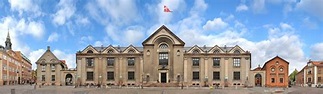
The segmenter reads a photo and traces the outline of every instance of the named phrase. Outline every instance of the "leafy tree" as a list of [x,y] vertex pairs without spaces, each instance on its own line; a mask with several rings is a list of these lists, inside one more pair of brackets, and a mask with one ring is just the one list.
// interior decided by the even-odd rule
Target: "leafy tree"
[[299,72],[295,69],[289,76],[289,78],[291,82],[295,82],[296,78],[296,74]]

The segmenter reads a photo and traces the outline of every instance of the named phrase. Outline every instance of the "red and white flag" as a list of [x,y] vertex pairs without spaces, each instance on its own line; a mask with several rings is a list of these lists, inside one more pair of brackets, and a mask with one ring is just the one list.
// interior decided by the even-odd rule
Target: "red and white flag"
[[164,12],[171,12],[173,11],[169,11],[171,10],[166,6],[164,4]]

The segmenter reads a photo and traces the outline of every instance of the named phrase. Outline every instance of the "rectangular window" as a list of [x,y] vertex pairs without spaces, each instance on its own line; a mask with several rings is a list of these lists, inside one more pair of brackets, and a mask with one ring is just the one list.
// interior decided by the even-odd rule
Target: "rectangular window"
[[213,66],[218,67],[220,66],[220,58],[213,58]]
[[199,66],[199,62],[200,58],[192,58],[193,64],[193,66]]
[[135,64],[135,58],[134,57],[130,57],[129,59],[128,57],[128,66],[134,66]]
[[163,52],[159,53],[159,65],[168,65],[168,53],[166,52]]
[[236,67],[240,67],[240,58],[234,58],[233,61],[233,66]]
[[193,80],[199,80],[199,72],[193,72]]
[[321,77],[318,77],[318,82],[321,82]]
[[51,80],[51,81],[55,81],[55,75],[52,75]]
[[318,72],[318,74],[321,74],[321,69],[319,69]]
[[51,64],[51,70],[54,71],[55,71],[55,64]]
[[280,78],[280,83],[283,83],[283,78]]
[[218,71],[214,72],[213,73],[213,80],[220,80],[220,72]]
[[240,72],[234,72],[234,80],[240,80]]
[[93,67],[94,65],[94,59],[92,58],[86,58],[87,66],[88,67]]
[[44,81],[45,81],[45,75],[42,75],[42,76],[41,80]]
[[309,79],[308,77],[308,82],[312,82],[310,77]]
[[115,61],[113,57],[108,57],[107,60],[107,66],[114,66],[114,63]]
[[41,66],[43,73],[45,71],[46,65],[47,64],[42,64]]
[[114,80],[114,72],[107,72],[107,80]]
[[275,78],[271,78],[271,83],[275,83]]
[[134,80],[135,76],[135,73],[133,72],[128,72],[128,80]]
[[93,76],[94,76],[93,72],[87,72],[86,76],[87,74],[86,80],[89,81],[93,81]]

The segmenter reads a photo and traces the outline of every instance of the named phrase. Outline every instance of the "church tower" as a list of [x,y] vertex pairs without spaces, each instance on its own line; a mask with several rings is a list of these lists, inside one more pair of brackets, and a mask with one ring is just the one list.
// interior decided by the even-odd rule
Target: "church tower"
[[8,31],[7,38],[6,37],[5,45],[5,49],[8,50],[12,50],[12,45],[9,33],[9,29]]

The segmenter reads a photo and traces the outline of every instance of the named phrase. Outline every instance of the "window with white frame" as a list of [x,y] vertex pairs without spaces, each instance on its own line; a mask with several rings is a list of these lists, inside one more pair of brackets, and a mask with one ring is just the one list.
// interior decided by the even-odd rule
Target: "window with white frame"
[[107,66],[114,66],[114,61],[115,63],[114,57],[108,57],[107,60]]
[[135,58],[133,57],[129,57],[128,60],[128,66],[134,66],[135,64]]
[[55,64],[51,64],[51,70],[54,71],[55,71]]
[[193,66],[199,66],[199,64],[200,58],[192,58]]
[[233,58],[233,66],[236,67],[240,67],[241,65],[240,58]]
[[41,70],[44,71],[45,71],[46,65],[47,64],[41,64]]

